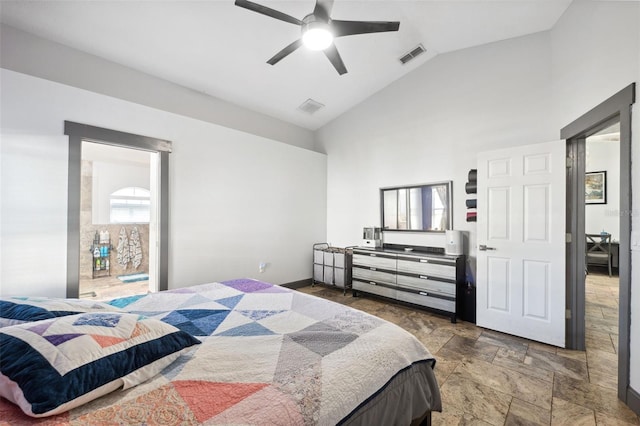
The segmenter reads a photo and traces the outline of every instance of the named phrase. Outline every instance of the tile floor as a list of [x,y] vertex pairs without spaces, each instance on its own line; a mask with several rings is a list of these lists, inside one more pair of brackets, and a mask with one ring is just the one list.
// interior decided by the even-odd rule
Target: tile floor
[[640,418],[617,399],[617,358],[618,278],[592,273],[587,276],[586,293],[586,319],[587,351],[571,351],[546,345],[488,330],[461,321],[452,325],[448,318],[369,296],[354,298],[349,294],[344,297],[341,290],[321,285],[302,287],[300,291],[348,305],[375,315],[397,324],[415,335],[435,355],[437,362],[435,370],[441,390],[444,408],[442,413],[433,413],[433,425],[628,425],[640,425]]
[[93,279],[84,280],[80,280],[80,298],[84,299],[101,300],[110,300],[115,298],[147,293],[149,290],[149,281],[138,281],[130,283],[124,283],[114,276],[108,277],[101,277]]

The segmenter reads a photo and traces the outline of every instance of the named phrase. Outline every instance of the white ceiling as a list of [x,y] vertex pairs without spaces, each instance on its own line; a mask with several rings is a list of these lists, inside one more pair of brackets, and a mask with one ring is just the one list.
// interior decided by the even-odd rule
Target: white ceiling
[[[186,0],[128,1],[52,0],[46,1],[0,0],[0,19],[3,23],[201,92],[312,130],[317,129],[391,83],[439,54],[551,29],[572,0],[384,0],[335,0],[331,17],[343,20],[400,21],[400,30],[396,32],[360,35],[338,38],[335,43],[348,70],[344,76],[339,76],[322,52],[313,52],[300,48],[273,67],[265,61],[300,36],[300,27],[235,6],[233,0]],[[314,0],[277,1],[254,0],[259,3],[301,19],[313,10]],[[428,51],[405,66],[398,59],[421,43]],[[310,97],[326,107],[311,115],[296,109]]]
[[603,142],[611,141],[614,142],[620,142],[620,123],[618,122],[611,126],[601,130],[598,132],[590,136],[585,140],[588,142],[594,141]]

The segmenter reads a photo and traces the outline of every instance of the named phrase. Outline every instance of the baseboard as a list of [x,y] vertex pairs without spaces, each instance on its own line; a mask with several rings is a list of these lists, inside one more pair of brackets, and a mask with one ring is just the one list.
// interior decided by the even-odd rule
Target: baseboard
[[292,289],[296,289],[304,287],[311,285],[311,278],[307,279],[286,283],[280,285],[284,287]]
[[626,403],[628,407],[638,415],[640,415],[640,393],[639,393],[630,387],[627,387],[627,399]]

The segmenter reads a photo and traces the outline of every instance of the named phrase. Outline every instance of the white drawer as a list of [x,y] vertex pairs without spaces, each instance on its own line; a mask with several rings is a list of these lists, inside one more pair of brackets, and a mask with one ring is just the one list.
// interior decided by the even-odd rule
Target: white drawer
[[335,268],[334,271],[334,284],[340,288],[344,288],[345,286],[345,270],[341,268]]
[[333,284],[334,272],[333,267],[331,266],[326,266],[325,264],[324,269],[324,276],[322,281],[327,284]]
[[455,312],[455,301],[447,300],[413,293],[405,292],[398,290],[396,296],[397,299],[403,301],[437,309],[448,312]]
[[395,270],[396,268],[396,256],[387,256],[374,253],[361,254],[360,252],[356,253],[354,251],[353,260],[353,264],[382,269]]
[[324,252],[323,261],[324,265],[331,266],[335,265],[334,264],[334,254],[335,253],[326,251]]
[[370,282],[364,282],[356,280],[353,280],[352,285],[352,289],[369,293],[371,293],[391,298],[396,298],[397,294],[397,290],[386,287]]
[[455,298],[456,294],[456,284],[454,283],[446,282],[425,278],[404,275],[398,274],[397,277],[397,282],[398,286],[411,288],[417,290],[436,293],[446,296]]
[[323,265],[319,264],[314,264],[313,271],[313,279],[314,281],[323,282]]
[[355,267],[352,269],[354,278],[358,278],[367,281],[377,281],[391,284],[395,286],[396,280],[396,276],[395,274],[382,271],[361,268],[359,267]]
[[324,252],[323,250],[314,250],[314,263],[319,264],[323,264]]
[[455,262],[449,262],[438,260],[434,260],[430,258],[416,258],[416,260],[411,260],[399,258],[397,261],[397,270],[400,272],[404,272],[427,276],[432,275],[445,278],[449,278],[455,280],[456,276],[456,269]]

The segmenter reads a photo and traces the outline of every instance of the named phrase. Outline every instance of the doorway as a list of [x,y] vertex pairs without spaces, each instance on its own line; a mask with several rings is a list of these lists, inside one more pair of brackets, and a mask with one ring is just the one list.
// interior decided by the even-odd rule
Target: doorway
[[[78,298],[80,294],[81,224],[82,200],[81,200],[83,144],[89,142],[97,144],[149,152],[154,161],[149,160],[149,175],[156,177],[149,179],[150,204],[158,207],[150,210],[150,227],[155,227],[158,231],[149,233],[149,282],[155,283],[153,290],[168,290],[168,221],[169,199],[169,155],[172,145],[170,141],[65,121],[64,129],[69,138],[67,253],[67,298]],[[107,229],[95,229],[92,240],[97,240],[99,265],[102,272],[103,261],[109,260],[109,266],[112,267],[113,250],[117,250],[120,240],[120,231],[113,232]],[[134,191],[128,191],[133,187],[123,188],[123,194],[116,191],[114,195],[116,204],[124,204],[118,200],[126,199],[140,199]],[[118,245],[111,244],[117,233]],[[105,245],[109,247],[106,252],[100,252],[100,247],[104,251]],[[109,240],[104,245],[99,242]],[[127,239],[130,235],[125,232]],[[115,261],[121,260],[116,256]],[[104,235],[108,231],[108,238]],[[91,262],[96,262],[95,257]]]
[[585,308],[585,342],[590,382],[617,391],[619,314],[619,251],[620,229],[620,122],[615,123],[590,136],[585,139],[585,203],[584,207],[586,243]]
[[80,258],[79,297],[102,300],[157,291],[157,275],[154,267],[157,263],[157,251],[151,249],[151,242],[157,240],[157,194],[151,192],[151,188],[158,188],[157,173],[152,173],[152,164],[157,162],[158,153],[86,141],[82,141],[80,225]]
[[640,407],[640,402],[629,385],[630,369],[630,332],[631,252],[630,240],[631,228],[631,107],[635,100],[635,83],[633,83],[563,128],[561,132],[561,138],[567,141],[567,248],[566,252],[567,266],[566,274],[567,308],[567,348],[585,350],[585,311],[586,307],[584,278],[586,269],[585,206],[586,139],[619,122],[619,145],[619,178],[620,199],[617,208],[619,228],[618,254],[619,288],[618,342],[617,359],[618,363],[617,386],[617,397],[637,412]]

